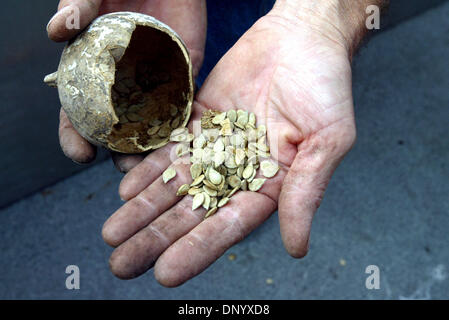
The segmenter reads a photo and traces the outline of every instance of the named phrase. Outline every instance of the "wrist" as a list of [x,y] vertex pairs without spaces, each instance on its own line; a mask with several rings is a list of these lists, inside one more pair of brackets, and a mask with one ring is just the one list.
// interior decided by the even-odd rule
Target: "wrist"
[[306,26],[326,37],[345,49],[350,58],[358,47],[367,31],[365,24],[366,15],[365,11],[367,6],[373,4],[381,7],[387,0],[362,0],[358,1],[350,0],[277,0],[273,9],[270,13],[278,16],[292,24],[301,28]]

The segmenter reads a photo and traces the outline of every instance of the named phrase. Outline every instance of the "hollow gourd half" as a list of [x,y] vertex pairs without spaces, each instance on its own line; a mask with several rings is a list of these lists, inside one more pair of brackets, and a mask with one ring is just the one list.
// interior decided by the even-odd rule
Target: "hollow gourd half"
[[122,153],[139,153],[162,147],[168,143],[171,131],[180,127],[185,127],[190,117],[194,91],[194,84],[191,61],[186,47],[182,40],[171,28],[152,17],[143,14],[128,12],[117,12],[98,17],[79,35],[68,43],[63,51],[57,72],[47,75],[44,80],[48,85],[57,87],[62,107],[76,130],[91,143]]

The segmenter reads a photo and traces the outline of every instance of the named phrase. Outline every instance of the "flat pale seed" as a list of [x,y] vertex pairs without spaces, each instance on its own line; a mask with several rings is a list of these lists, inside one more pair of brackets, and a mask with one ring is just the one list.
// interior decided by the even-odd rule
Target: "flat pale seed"
[[203,149],[194,149],[192,152],[192,156],[195,160],[195,162],[201,162],[203,157],[203,153],[204,153]]
[[193,140],[193,146],[195,149],[199,148],[203,148],[206,143],[206,137],[205,139],[204,135],[201,135],[199,136]]
[[203,151],[202,162],[207,165],[211,164],[214,159],[214,154],[213,150],[209,148],[205,148]]
[[182,196],[187,195],[190,188],[191,187],[187,184],[183,184],[178,190],[176,194],[178,196]]
[[144,120],[145,119],[136,113],[132,112],[128,112],[127,114],[126,112],[126,117],[127,117],[129,121],[134,122],[136,122]]
[[228,119],[226,119],[220,123],[222,127],[219,133],[223,136],[230,136],[234,133],[233,132],[230,120]]
[[201,175],[203,169],[201,164],[199,163],[194,163],[190,168],[191,177],[195,180],[197,178]]
[[174,136],[180,135],[182,134],[186,134],[188,133],[188,129],[183,127],[184,128],[178,128],[173,130],[170,135],[171,137]]
[[213,190],[215,189],[210,188],[206,185],[203,185],[203,190],[211,196],[213,197],[217,196],[218,193],[217,190]]
[[192,133],[190,133],[188,134],[187,135],[185,142],[189,142],[189,144],[192,140],[193,142],[194,136]]
[[152,127],[147,130],[147,134],[149,135],[153,135],[157,133],[160,128],[160,126],[154,126]]
[[255,142],[257,139],[257,130],[252,129],[248,129],[247,131],[246,129],[246,136],[248,141],[251,142]]
[[238,167],[235,161],[234,155],[233,157],[232,155],[228,157],[227,158],[225,161],[225,166],[228,168],[236,168]]
[[261,125],[257,127],[257,137],[260,138],[261,138],[261,137],[266,135],[267,130],[265,125]]
[[266,139],[264,135],[263,137],[258,140],[257,145],[257,149],[264,152],[268,152],[269,151],[269,147],[266,144]]
[[249,123],[247,123],[245,127],[245,129],[248,129],[246,130],[250,129],[254,129],[257,128],[253,125]]
[[204,219],[208,218],[216,213],[218,209],[217,207],[214,207],[208,211],[205,216]]
[[244,168],[243,166],[239,166],[237,169],[237,172],[236,173],[239,178],[242,178],[242,175]]
[[271,155],[270,152],[264,152],[260,150],[259,151],[258,149],[257,154],[259,158],[264,158],[269,159]]
[[248,123],[248,117],[249,117],[247,112],[243,112],[238,115],[237,122],[235,122],[239,125],[244,129],[245,125]]
[[235,122],[237,118],[237,114],[235,110],[229,110],[227,113],[227,117],[230,121],[231,122]]
[[240,122],[235,122],[234,125],[239,128],[243,130],[245,129],[245,126],[239,123]]
[[194,188],[190,188],[188,191],[188,194],[193,196],[197,194],[202,192],[202,189],[197,187],[192,187]]
[[218,139],[215,143],[213,147],[213,151],[216,152],[224,151],[225,147],[223,142],[222,139]]
[[169,111],[171,116],[174,117],[175,117],[178,112],[178,110],[176,106],[172,104],[170,105],[170,109]]
[[219,208],[224,206],[229,202],[229,198],[225,197],[221,199],[218,203],[217,207]]
[[210,208],[216,207],[218,202],[218,201],[216,197],[212,197],[211,195],[210,200]]
[[239,189],[241,187],[235,187],[235,188],[231,190],[231,192],[226,196],[229,198],[233,196]]
[[174,119],[173,120],[171,123],[171,128],[176,129],[174,128],[178,128],[181,122],[181,116],[179,116]]
[[205,177],[203,174],[199,176],[191,183],[191,185],[189,186],[193,187],[198,185],[202,183]]
[[227,180],[228,180],[229,185],[233,188],[238,187],[238,189],[241,185],[241,180],[238,176],[234,175],[230,176],[229,176]]
[[124,114],[119,117],[119,122],[120,124],[124,124],[129,122],[126,116]]
[[267,160],[265,160],[261,162],[260,167],[261,170],[264,177],[265,176],[267,178],[271,178],[276,175],[279,169],[279,166],[271,161]]
[[149,122],[150,125],[153,126],[160,126],[162,123],[163,122],[158,119],[151,119]]
[[188,144],[182,143],[178,143],[176,147],[176,155],[179,157],[181,157],[185,155],[190,152],[190,150]]
[[177,135],[173,135],[175,136],[171,135],[170,137],[170,141],[175,142],[185,142],[187,139],[187,135],[183,134],[179,134]]
[[218,187],[219,190],[221,191],[225,190],[226,185],[227,187],[226,180],[222,175],[222,180]]
[[241,185],[241,189],[244,191],[247,191],[248,189],[248,184],[246,180],[243,180]]
[[248,149],[249,151],[253,151],[255,153],[257,149],[257,143],[253,142],[249,143],[248,144]]
[[163,173],[163,179],[164,183],[166,183],[176,176],[176,170],[173,168],[167,168]]
[[230,137],[230,144],[237,147],[241,147],[244,143],[244,138],[239,134],[235,134]]
[[254,113],[252,111],[249,115],[248,124],[252,126],[254,129],[254,127],[256,124],[256,117]]
[[253,166],[257,164],[258,162],[258,158],[256,154],[253,154],[249,156],[247,162],[248,163],[254,164],[253,165]]
[[214,184],[217,185],[219,185],[222,181],[223,180],[221,174],[214,169],[212,168],[210,168],[209,173],[208,180]]
[[257,172],[256,169],[254,169],[252,174],[251,177],[250,176],[247,180],[249,183],[252,182],[255,177]]
[[170,123],[171,122],[167,121],[161,127],[158,132],[158,136],[163,137],[167,137],[169,136],[171,132],[171,128]]
[[198,208],[203,204],[204,200],[204,194],[202,193],[198,193],[194,196],[192,204],[192,210],[196,210]]
[[216,168],[223,164],[225,160],[225,153],[226,152],[222,151],[214,154],[214,164],[215,168]]
[[244,150],[239,148],[240,149],[236,149],[235,158],[235,163],[238,165],[244,164],[245,159],[246,155]]
[[223,189],[222,189],[217,193],[217,197],[223,197],[225,194],[227,190]]
[[117,107],[116,106],[115,111],[117,116],[120,117],[122,115],[126,112],[126,109],[125,108]]
[[229,199],[228,195],[230,194],[231,190],[232,189],[229,189],[224,192],[223,197],[228,197]]
[[262,178],[258,178],[249,183],[248,187],[250,191],[254,191],[254,192],[259,190],[263,185],[266,180],[267,179]]
[[251,164],[250,162],[244,170],[242,174],[242,177],[245,179],[247,179],[251,177],[253,173],[254,170],[252,162]]
[[212,123],[217,125],[221,124],[221,122],[225,120],[226,116],[226,112],[221,112],[223,113],[218,114],[212,119]]
[[204,201],[202,205],[204,209],[209,210],[210,206],[211,197],[205,192],[203,192],[204,197]]
[[136,113],[137,112],[141,110],[143,108],[139,105],[132,105],[128,108],[128,112]]
[[213,190],[218,191],[218,186],[214,185],[214,184],[207,180],[205,180],[203,181],[204,185]]
[[122,82],[119,82],[114,84],[114,88],[118,93],[125,94],[129,94],[130,91],[129,90]]

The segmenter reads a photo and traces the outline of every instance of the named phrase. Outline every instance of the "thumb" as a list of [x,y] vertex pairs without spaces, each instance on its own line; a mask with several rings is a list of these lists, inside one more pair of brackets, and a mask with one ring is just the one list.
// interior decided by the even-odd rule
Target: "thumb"
[[99,8],[102,2],[101,0],[61,0],[58,6],[58,11],[50,20],[47,25],[47,32],[50,39],[57,42],[60,42],[68,40],[72,38],[82,30],[94,19],[98,16]]
[[279,200],[279,217],[281,233],[284,245],[289,254],[296,258],[304,257],[308,251],[310,234],[313,216],[320,204],[327,186],[334,171],[343,157],[350,149],[355,141],[355,126],[352,119],[346,126],[332,127],[325,129],[305,140],[298,146],[298,152],[283,183]]

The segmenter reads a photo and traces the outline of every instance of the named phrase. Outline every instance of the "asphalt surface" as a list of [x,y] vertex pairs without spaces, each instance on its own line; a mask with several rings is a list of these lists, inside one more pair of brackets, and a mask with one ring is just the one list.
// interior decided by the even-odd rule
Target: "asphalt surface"
[[[0,298],[15,299],[31,298],[98,299],[406,299],[448,299],[449,237],[448,167],[449,151],[448,127],[449,111],[449,39],[449,3],[446,3],[378,35],[362,48],[354,62],[354,94],[358,132],[358,142],[336,171],[314,221],[309,255],[300,261],[289,257],[282,246],[276,214],[243,241],[232,248],[205,272],[178,288],[170,289],[161,287],[154,279],[151,271],[137,279],[126,281],[115,278],[108,270],[108,257],[112,250],[102,242],[100,232],[103,222],[122,204],[116,192],[121,176],[109,162],[101,163],[0,210]],[[80,290],[66,290],[66,265],[79,265],[81,275]],[[380,269],[380,290],[367,290],[365,268],[374,264]],[[236,255],[234,260],[229,259],[229,254]]]

